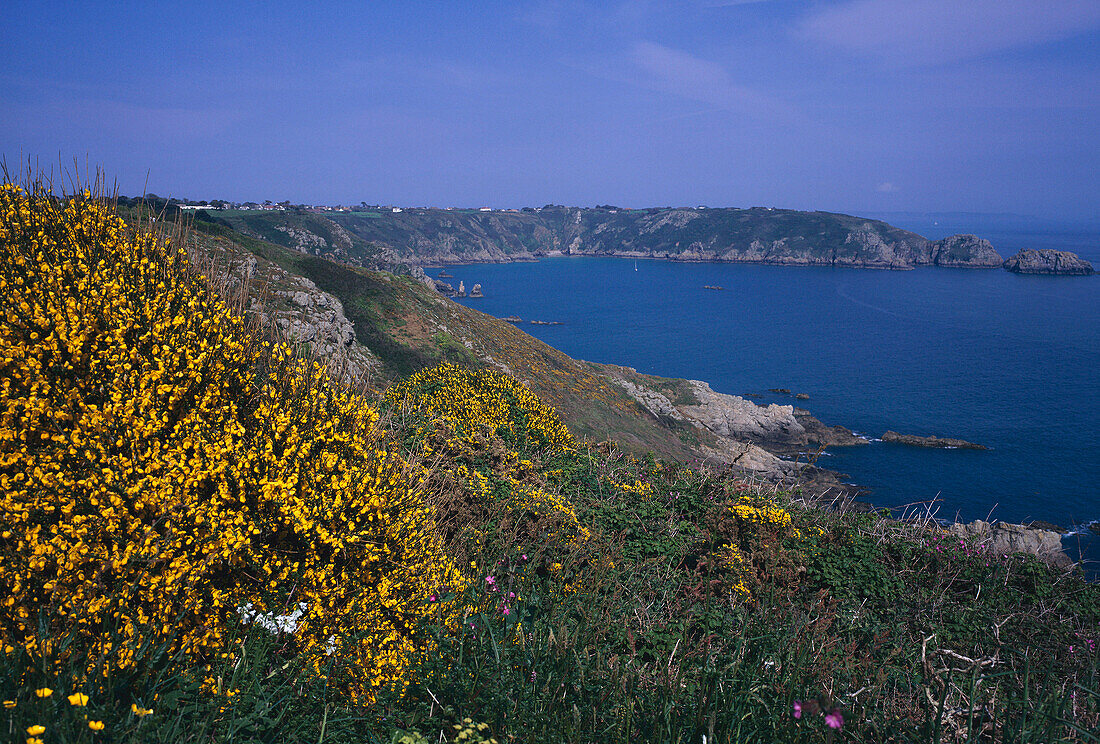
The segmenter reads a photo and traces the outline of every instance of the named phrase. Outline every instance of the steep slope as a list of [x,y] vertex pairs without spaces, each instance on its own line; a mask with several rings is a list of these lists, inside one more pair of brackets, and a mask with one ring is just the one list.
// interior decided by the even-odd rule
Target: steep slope
[[681,460],[709,459],[777,481],[819,481],[823,487],[838,487],[834,475],[785,458],[811,447],[860,442],[848,434],[846,439],[789,406],[758,406],[741,398],[717,393],[704,383],[642,375],[630,369],[576,360],[500,320],[453,302],[410,277],[366,270],[239,235],[223,227],[193,236],[207,272],[217,282],[245,295],[237,300],[266,324],[277,326],[291,340],[308,345],[348,382],[380,390],[395,380],[441,362],[496,369],[516,377],[557,410],[577,437],[598,441],[609,439],[639,454],[648,451]]

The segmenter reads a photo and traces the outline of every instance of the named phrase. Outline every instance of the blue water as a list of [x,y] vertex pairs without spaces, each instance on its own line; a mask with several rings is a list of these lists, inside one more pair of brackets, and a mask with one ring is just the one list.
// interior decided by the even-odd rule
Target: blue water
[[[486,298],[460,302],[493,315],[562,322],[551,326],[520,324],[523,330],[577,358],[631,366],[645,373],[705,380],[721,393],[760,393],[759,403],[799,404],[828,424],[840,424],[875,438],[889,428],[904,433],[958,437],[990,446],[991,451],[929,450],[877,442],[863,447],[833,449],[820,463],[871,490],[867,500],[887,508],[936,498],[941,518],[1043,520],[1070,527],[1100,518],[1100,277],[1032,277],[997,270],[921,269],[906,272],[719,264],[685,264],[605,258],[554,258],[532,263],[448,267],[454,282],[482,283]],[[993,243],[1004,256],[1021,247],[1065,247],[1100,264],[1100,236],[1059,239],[1057,232],[1028,237],[1017,231],[1018,247],[1002,237]],[[808,393],[806,402],[767,393],[770,387]],[[918,231],[937,238],[932,225]],[[720,285],[727,291],[705,290],[703,285]]]

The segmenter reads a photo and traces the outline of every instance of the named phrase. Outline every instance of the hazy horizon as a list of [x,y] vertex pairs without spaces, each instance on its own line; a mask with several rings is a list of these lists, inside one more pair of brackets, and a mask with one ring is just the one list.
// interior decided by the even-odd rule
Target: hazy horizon
[[10,3],[0,9],[0,37],[8,54],[0,80],[0,155],[12,169],[29,159],[55,171],[77,159],[117,180],[121,193],[204,199],[511,208],[548,204],[645,206],[763,206],[860,214],[915,213],[1013,214],[1054,220],[1095,221],[1100,213],[1100,52],[1100,2],[1076,0],[1050,4],[1029,0],[758,0],[595,3],[555,0],[516,4],[405,3],[390,7],[339,3],[316,8],[276,1],[249,9],[198,2],[165,11],[139,2],[100,7],[59,3]]

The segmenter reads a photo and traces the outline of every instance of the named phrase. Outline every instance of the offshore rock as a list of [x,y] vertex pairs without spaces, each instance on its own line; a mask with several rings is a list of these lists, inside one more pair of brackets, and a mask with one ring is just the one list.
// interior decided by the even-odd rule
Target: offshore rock
[[1066,275],[1090,275],[1094,273],[1092,265],[1072,252],[1047,249],[1024,249],[1003,262],[1003,267],[1009,271],[1022,274]]
[[882,441],[920,447],[941,448],[956,448],[982,450],[988,450],[986,446],[955,438],[942,438],[934,436],[924,436],[900,434],[893,431],[887,431],[881,436]]
[[980,268],[1000,268],[1003,263],[1003,258],[994,249],[989,241],[970,234],[959,234],[929,243],[930,260],[933,265],[941,267]]
[[473,285],[473,286],[469,294],[469,298],[483,298],[484,296],[482,292],[482,286],[479,282]]
[[1061,535],[1057,532],[999,521],[990,523],[980,520],[969,523],[957,523],[949,526],[948,531],[958,537],[965,539],[977,539],[985,547],[995,553],[1006,555],[1012,553],[1027,553],[1035,556],[1047,563],[1059,567],[1070,567],[1074,563],[1062,549]]

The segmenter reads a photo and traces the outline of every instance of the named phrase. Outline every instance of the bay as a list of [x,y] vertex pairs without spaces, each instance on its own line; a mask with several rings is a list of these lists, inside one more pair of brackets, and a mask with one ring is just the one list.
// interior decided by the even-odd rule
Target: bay
[[[1044,520],[1071,528],[1100,518],[1100,278],[1018,276],[1005,271],[926,268],[903,272],[819,267],[795,267],[562,257],[531,263],[448,266],[452,283],[482,284],[485,298],[458,301],[498,317],[519,316],[521,329],[576,358],[630,366],[650,374],[706,380],[719,392],[760,395],[755,402],[797,403],[790,396],[767,393],[769,388],[785,388],[811,396],[798,403],[828,424],[841,424],[875,439],[889,428],[904,433],[958,437],[991,447],[990,452],[922,449],[878,442],[862,447],[832,449],[822,463],[870,490],[868,501],[885,508],[934,499],[942,519]],[[1073,246],[1091,260],[1091,236],[1077,233],[1072,241],[1049,232],[1039,241],[1018,231],[1010,233],[1033,247]],[[1087,553],[1093,553],[1099,542],[1085,536]],[[562,325],[532,325],[530,320],[557,321]]]

